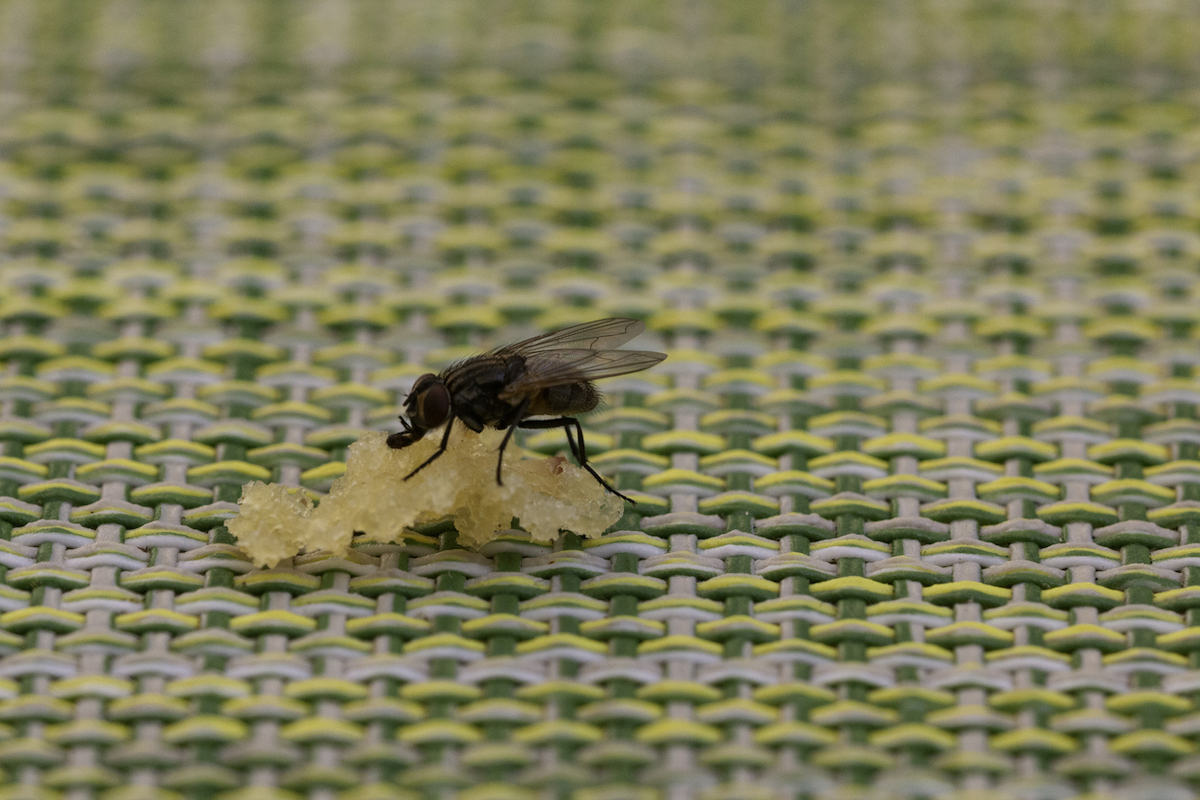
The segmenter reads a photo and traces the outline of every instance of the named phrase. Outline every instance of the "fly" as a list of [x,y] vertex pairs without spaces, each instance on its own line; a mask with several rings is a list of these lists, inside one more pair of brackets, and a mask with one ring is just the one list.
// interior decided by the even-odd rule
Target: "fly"
[[569,327],[499,348],[462,360],[437,374],[427,373],[418,379],[404,402],[405,412],[400,418],[404,430],[388,436],[387,445],[398,450],[423,438],[430,429],[446,425],[438,450],[404,478],[411,478],[446,452],[453,423],[456,419],[477,434],[486,426],[507,431],[500,445],[496,473],[497,485],[502,485],[501,475],[503,452],[516,429],[544,429],[562,427],[575,458],[606,490],[633,503],[608,483],[587,462],[583,431],[577,416],[594,410],[602,398],[593,380],[632,373],[652,367],[666,358],[664,353],[615,349],[641,333],[645,326],[640,320],[611,318]]

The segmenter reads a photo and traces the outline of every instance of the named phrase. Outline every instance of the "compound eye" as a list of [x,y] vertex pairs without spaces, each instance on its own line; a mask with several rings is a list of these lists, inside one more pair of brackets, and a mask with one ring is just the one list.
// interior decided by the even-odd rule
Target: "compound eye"
[[404,402],[410,411],[410,415],[418,408],[421,398],[426,392],[427,388],[436,380],[436,376],[430,372],[418,378],[415,382]]
[[426,391],[421,398],[420,405],[421,415],[424,426],[430,428],[436,427],[442,424],[448,416],[450,408],[450,398],[447,388],[442,384],[435,384]]

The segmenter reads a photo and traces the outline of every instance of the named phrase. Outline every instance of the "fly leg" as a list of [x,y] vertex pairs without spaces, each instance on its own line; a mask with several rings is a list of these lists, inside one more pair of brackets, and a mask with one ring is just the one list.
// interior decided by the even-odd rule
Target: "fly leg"
[[[608,491],[628,502],[636,506],[636,502],[619,492],[594,470],[587,462],[584,438],[582,427],[578,419],[570,417],[561,417],[552,419],[538,420],[525,420],[520,423],[520,427],[526,429],[542,429],[560,427],[564,429],[570,448],[582,467],[598,481]],[[578,447],[572,436],[572,426],[578,438]]]
[[404,479],[406,481],[414,476],[444,453],[447,449],[454,416],[447,419],[445,431],[439,446],[439,449],[424,462],[407,475]]
[[521,424],[521,419],[528,405],[528,401],[526,398],[512,413],[512,421],[508,426],[504,437],[499,447],[496,471],[496,479],[497,485],[503,486],[501,478],[503,453],[507,446],[516,429]]
[[578,440],[578,448],[575,453],[580,465],[586,470],[606,489],[615,495],[636,506],[636,502],[619,492],[606,481],[588,464],[583,431],[581,424],[577,418],[564,417],[564,430],[568,439],[568,443],[574,445],[571,441],[571,429],[566,423],[573,423]]

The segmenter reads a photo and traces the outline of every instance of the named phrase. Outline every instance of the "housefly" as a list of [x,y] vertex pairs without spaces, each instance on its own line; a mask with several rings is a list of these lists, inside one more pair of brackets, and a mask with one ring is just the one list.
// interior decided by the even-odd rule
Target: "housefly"
[[577,325],[488,351],[453,364],[439,374],[428,373],[418,378],[404,403],[403,430],[388,437],[387,445],[400,450],[423,438],[429,430],[445,424],[439,449],[404,479],[408,480],[445,453],[455,419],[477,433],[487,426],[507,431],[500,445],[495,477],[500,486],[503,452],[516,429],[563,428],[572,452],[581,466],[609,491],[628,501],[587,464],[583,430],[576,416],[595,409],[602,397],[592,381],[644,370],[667,358],[664,353],[615,349],[645,330],[643,322],[624,318],[613,318]]

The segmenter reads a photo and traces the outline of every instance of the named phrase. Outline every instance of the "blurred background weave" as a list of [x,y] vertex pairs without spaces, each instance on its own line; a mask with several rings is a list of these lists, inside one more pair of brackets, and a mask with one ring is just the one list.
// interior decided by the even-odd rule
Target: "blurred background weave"
[[[1200,785],[1200,227],[1200,6],[1196,2],[1044,0],[329,1],[5,0],[0,11],[0,800],[799,800],[965,798],[1188,800]],[[586,421],[593,462],[640,502],[603,538],[536,546],[514,530],[477,553],[457,547],[452,522],[404,533],[395,544],[359,540],[349,557],[308,554],[256,571],[224,529],[246,480],[274,480],[321,495],[342,472],[347,446],[366,430],[396,430],[398,405],[417,375],[488,346],[589,319],[620,315],[648,321],[638,345],[671,354],[659,368],[608,384],[609,406]],[[524,438],[531,452],[557,454],[566,441],[556,431]]]

